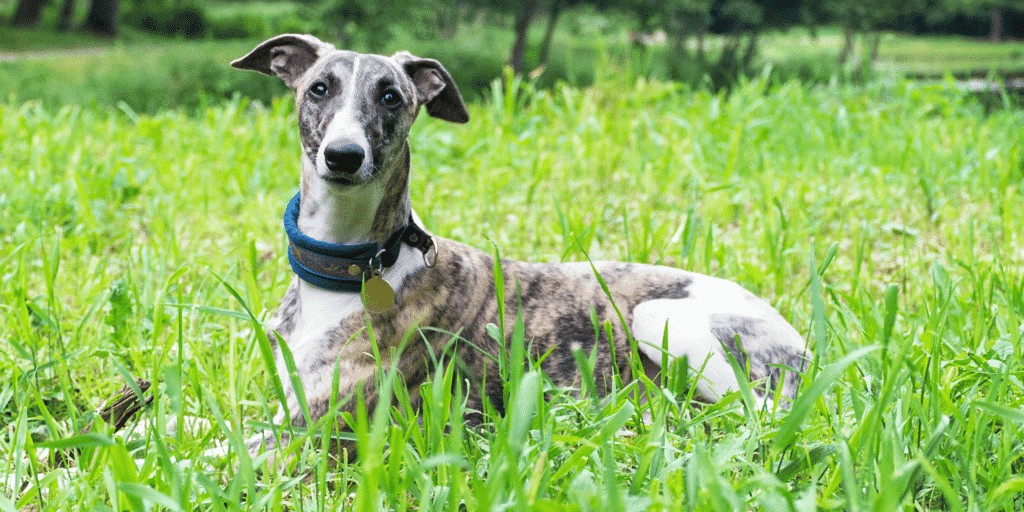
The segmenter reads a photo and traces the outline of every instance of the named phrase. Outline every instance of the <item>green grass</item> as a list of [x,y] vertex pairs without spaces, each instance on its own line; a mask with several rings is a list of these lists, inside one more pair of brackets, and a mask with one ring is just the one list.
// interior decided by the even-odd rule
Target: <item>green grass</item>
[[[83,54],[60,50],[41,58],[21,59],[10,62],[0,61],[0,99],[10,102],[38,101],[53,111],[66,104],[126,105],[135,111],[152,114],[166,109],[180,107],[193,110],[209,102],[217,102],[237,94],[266,103],[288,90],[278,79],[251,73],[240,72],[226,65],[232,60],[246,54],[263,39],[222,41],[154,41],[148,44],[111,46],[107,49]],[[501,74],[512,39],[508,31],[483,26],[473,33],[450,41],[421,41],[406,35],[391,40],[381,52],[389,55],[401,49],[407,49],[421,56],[442,59],[468,98],[476,99],[489,90],[490,83]],[[593,80],[595,54],[592,45],[577,43],[588,58],[576,62],[567,55],[556,55],[543,80],[547,86],[560,79],[587,84]]]
[[217,102],[238,93],[269,103],[271,99],[287,90],[279,80],[252,73],[241,73],[227,65],[230,61],[249,52],[258,41],[236,41],[172,42],[162,41],[150,45],[116,46],[99,53],[59,55],[47,58],[0,63],[0,86],[4,90],[2,99],[9,102],[40,101],[45,107],[55,110],[64,104],[81,104],[114,107],[122,104],[135,111],[150,113],[177,107],[195,109],[210,101]]
[[297,14],[302,4],[289,2],[273,1],[257,1],[253,2],[226,2],[220,3],[212,2],[208,4],[208,10],[211,17],[215,17],[228,18],[241,15],[258,13],[261,15],[269,17],[285,17]]
[[990,73],[1011,74],[1019,75],[1024,73],[1024,41],[1010,41],[993,44],[985,40],[965,37],[911,37],[887,35],[880,49],[880,60],[895,71],[912,75],[939,76],[945,73],[960,75],[984,76]]
[[[520,83],[471,107],[472,123],[458,127],[422,116],[413,133],[412,201],[427,227],[439,234],[485,248],[492,239],[505,257],[538,261],[582,260],[577,238],[592,257],[668,264],[735,280],[771,301],[807,338],[817,357],[792,411],[756,411],[739,392],[705,409],[691,407],[675,387],[638,404],[624,387],[604,401],[572,397],[529,369],[504,368],[511,412],[482,430],[462,428],[463,399],[448,392],[452,374],[444,366],[423,389],[422,421],[406,409],[402,386],[394,386],[399,405],[350,420],[366,457],[353,464],[327,465],[322,438],[296,436],[286,470],[236,452],[223,459],[203,460],[198,455],[215,443],[236,443],[270,418],[279,401],[246,308],[265,320],[290,279],[279,215],[297,186],[299,145],[290,99],[263,107],[240,100],[214,105],[191,117],[180,110],[140,116],[128,109],[70,106],[52,110],[32,103],[0,105],[0,371],[0,485],[0,509],[313,510],[642,510],[1019,510],[1024,504],[1024,344],[1024,218],[1024,111],[1012,108],[986,109],[951,86],[902,83],[810,88],[794,82],[770,88],[764,79],[742,84],[726,97],[646,80],[633,81],[615,70],[597,73],[597,87],[581,90],[560,86],[538,92]],[[129,376],[151,379],[157,399],[125,431],[113,434],[89,414]],[[168,435],[168,420],[188,415],[210,420],[210,426]],[[81,447],[70,468],[51,467],[55,447]],[[88,424],[94,434],[75,437]]]
[[[957,76],[985,76],[990,73],[1018,75],[1024,73],[1024,42],[1012,41],[993,43],[986,40],[961,36],[916,36],[907,34],[886,32],[882,34],[876,68],[882,73],[916,77],[941,77],[947,73]],[[835,67],[844,40],[842,32],[832,26],[817,30],[817,37],[813,37],[802,29],[795,29],[785,33],[769,35],[762,43],[764,60],[781,66],[799,64],[810,65],[827,63]],[[854,58],[863,56],[874,33],[857,37]]]
[[0,49],[6,53],[36,51],[85,47],[104,47],[111,46],[116,43],[109,38],[105,38],[76,32],[61,32],[54,30],[29,29],[5,26],[3,31],[0,35]]

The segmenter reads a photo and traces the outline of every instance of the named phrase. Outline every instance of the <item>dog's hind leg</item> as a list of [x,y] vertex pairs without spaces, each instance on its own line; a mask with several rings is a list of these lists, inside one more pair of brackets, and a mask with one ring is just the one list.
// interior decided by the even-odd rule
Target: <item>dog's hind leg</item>
[[765,398],[773,395],[780,378],[784,375],[782,394],[791,399],[799,383],[799,373],[805,369],[806,354],[803,337],[768,304],[732,282],[702,276],[691,285],[689,297],[679,299],[655,299],[638,304],[633,311],[632,335],[637,339],[640,352],[656,364],[661,365],[666,325],[668,354],[674,358],[687,357],[691,368],[702,371],[696,385],[696,396],[702,400],[716,401],[728,392],[740,389],[730,359],[734,359],[752,381],[766,379],[762,388],[757,386],[758,395]]

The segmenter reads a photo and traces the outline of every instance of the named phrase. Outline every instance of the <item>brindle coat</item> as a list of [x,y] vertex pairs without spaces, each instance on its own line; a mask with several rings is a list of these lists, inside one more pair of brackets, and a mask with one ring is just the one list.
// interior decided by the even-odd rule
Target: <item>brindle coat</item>
[[[613,372],[631,381],[633,352],[612,300],[637,340],[642,365],[653,377],[662,358],[660,346],[667,322],[669,351],[673,357],[687,357],[694,368],[704,367],[704,378],[696,383],[699,398],[712,402],[737,385],[725,350],[750,370],[751,379],[766,379],[762,397],[780,388],[788,399],[794,396],[807,357],[803,339],[772,307],[734,283],[669,267],[599,261],[595,266],[611,291],[609,299],[588,263],[546,264],[502,260],[506,311],[512,319],[521,300],[527,340],[534,356],[550,353],[541,365],[557,386],[578,386],[580,376],[571,349],[576,346],[588,355],[595,344],[598,382],[604,392]],[[440,63],[401,52],[389,58],[337,50],[312,36],[283,35],[268,40],[231,65],[280,77],[295,91],[303,151],[299,227],[305,235],[331,243],[382,242],[407,223],[410,215],[408,131],[422,105],[431,116],[454,122],[468,122],[468,112],[453,81]],[[419,252],[403,246],[398,262],[383,274],[396,291],[395,305],[378,314],[364,311],[358,293],[330,292],[295,278],[269,325],[291,349],[313,420],[324,415],[330,402],[334,369],[339,367],[341,398],[361,387],[369,408],[376,407],[375,373],[378,366],[366,327],[368,317],[386,369],[391,352],[412,334],[397,364],[411,397],[418,401],[418,388],[429,376],[434,355],[449,351],[470,370],[469,408],[479,412],[488,398],[498,411],[504,411],[497,361],[499,346],[486,331],[487,323],[498,323],[493,256],[476,248],[435,236],[437,264],[428,268]],[[330,160],[329,148],[350,148],[364,157],[345,168]],[[282,379],[293,424],[304,424],[289,378]],[[610,319],[613,329],[611,344],[602,328],[596,335],[589,308],[593,307],[600,323]],[[277,346],[279,374],[287,374]],[[270,439],[259,438],[251,447],[254,451]],[[343,407],[351,413],[357,402],[349,399]],[[506,339],[511,337],[511,320],[506,320]],[[455,332],[461,341],[450,344]]]

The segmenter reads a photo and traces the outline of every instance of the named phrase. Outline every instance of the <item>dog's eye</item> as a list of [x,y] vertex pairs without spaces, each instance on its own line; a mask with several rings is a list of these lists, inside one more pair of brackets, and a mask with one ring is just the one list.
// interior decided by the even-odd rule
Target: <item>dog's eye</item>
[[327,96],[328,92],[328,88],[326,84],[322,81],[318,81],[310,87],[309,92],[314,98],[321,99]]
[[380,101],[382,105],[388,108],[393,109],[398,107],[402,105],[402,99],[398,92],[393,90],[386,90],[381,96]]

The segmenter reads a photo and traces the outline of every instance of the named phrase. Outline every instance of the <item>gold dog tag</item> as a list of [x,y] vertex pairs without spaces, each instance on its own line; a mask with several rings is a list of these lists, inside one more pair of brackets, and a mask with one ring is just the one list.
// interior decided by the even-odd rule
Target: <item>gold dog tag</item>
[[380,313],[386,310],[392,306],[394,302],[394,290],[381,276],[379,271],[374,270],[369,280],[364,283],[362,300],[365,308],[372,313]]

